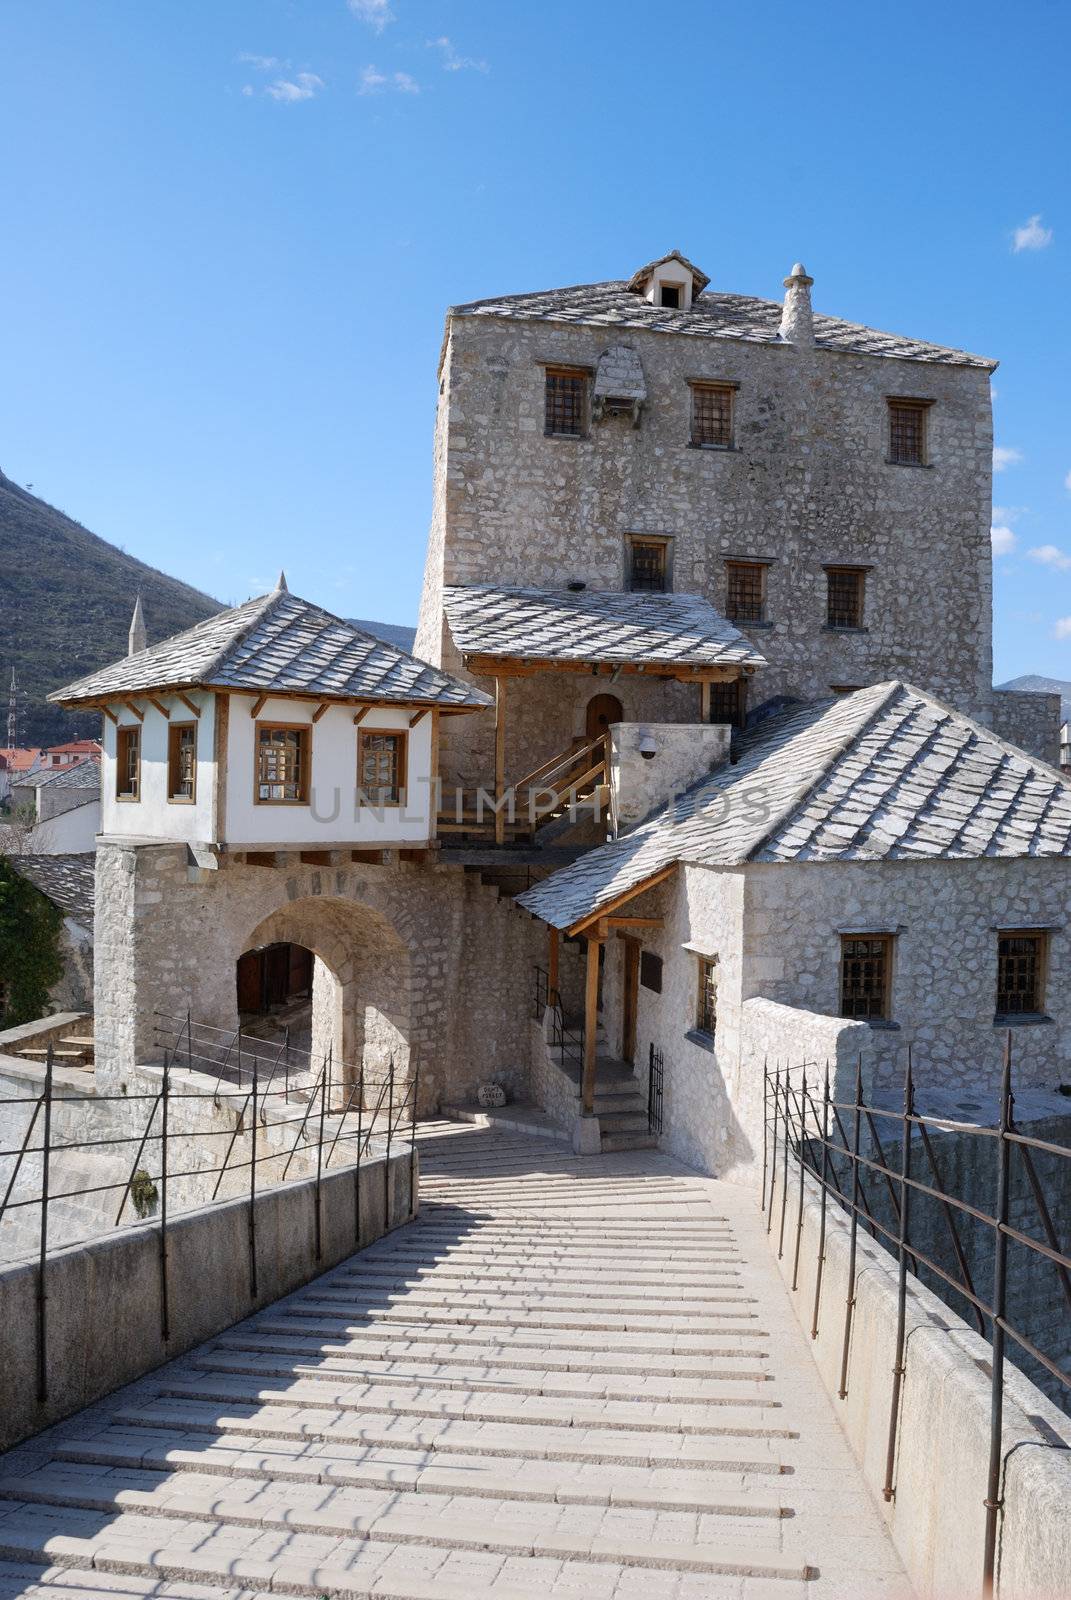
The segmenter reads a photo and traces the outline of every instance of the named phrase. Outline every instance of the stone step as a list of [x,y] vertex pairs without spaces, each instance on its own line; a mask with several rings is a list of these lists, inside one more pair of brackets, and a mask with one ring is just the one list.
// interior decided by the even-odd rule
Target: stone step
[[348,1378],[368,1383],[417,1384],[434,1383],[440,1387],[573,1398],[579,1396],[613,1400],[635,1400],[781,1408],[764,1377],[752,1380],[656,1378],[644,1368],[629,1376],[596,1378],[590,1373],[552,1374],[536,1366],[505,1371],[495,1364],[432,1362],[378,1361],[357,1355],[352,1358],[319,1355],[317,1362],[304,1362],[281,1351],[273,1355],[264,1344],[249,1346],[235,1339],[207,1354],[187,1358],[186,1365],[201,1370],[332,1381]]
[[[605,1569],[646,1568],[681,1572],[803,1580],[809,1573],[806,1562],[783,1552],[781,1522],[750,1518],[734,1519],[717,1542],[658,1539],[640,1535],[659,1514],[649,1512],[630,1539],[625,1531],[603,1537],[584,1528],[540,1531],[539,1518],[511,1521],[507,1512],[493,1519],[446,1505],[438,1517],[429,1514],[428,1501],[417,1507],[389,1496],[385,1502],[346,1488],[312,1489],[305,1506],[294,1483],[273,1492],[234,1483],[235,1499],[180,1482],[164,1490],[106,1487],[106,1482],[66,1487],[58,1482],[35,1492],[31,1475],[22,1479],[22,1509],[0,1522],[0,1553],[25,1559],[44,1556],[58,1543],[63,1553],[99,1565],[98,1557],[124,1559],[127,1566],[185,1576],[189,1556],[206,1558],[196,1571],[251,1580],[245,1563],[259,1564],[255,1552],[265,1529],[303,1536],[301,1569],[283,1557],[272,1564],[265,1585],[275,1592],[295,1586],[287,1571],[303,1571],[302,1589],[311,1579],[322,1593],[352,1592],[349,1565],[365,1542],[452,1551],[489,1552],[506,1556],[552,1556],[567,1566],[592,1564]],[[55,1538],[56,1521],[47,1514],[51,1506],[92,1514],[70,1519],[77,1532]],[[227,1537],[226,1552],[212,1553],[212,1534],[220,1528]],[[592,1507],[592,1526],[614,1517],[616,1513]]]
[[372,1276],[403,1275],[414,1281],[456,1279],[465,1281],[478,1277],[480,1282],[504,1282],[560,1283],[565,1287],[584,1284],[590,1292],[613,1293],[619,1287],[645,1288],[669,1283],[686,1286],[716,1286],[740,1276],[739,1266],[729,1263],[705,1269],[699,1262],[685,1267],[649,1262],[621,1272],[600,1262],[598,1271],[587,1265],[572,1265],[568,1257],[552,1259],[547,1265],[535,1258],[515,1263],[502,1260],[499,1252],[473,1253],[470,1257],[454,1254],[440,1258],[418,1251],[407,1253],[399,1251],[358,1258],[356,1265],[325,1274],[320,1283],[358,1282]]
[[[496,1344],[480,1337],[438,1342],[434,1339],[393,1340],[368,1338],[342,1339],[334,1329],[324,1330],[300,1321],[273,1320],[250,1332],[221,1339],[218,1344],[230,1349],[299,1355],[426,1361],[452,1366],[479,1360],[488,1366],[505,1371],[533,1366],[552,1373],[570,1372],[587,1375],[644,1373],[666,1378],[704,1377],[735,1382],[767,1381],[768,1352],[753,1349],[696,1354],[632,1349],[547,1347],[514,1334],[509,1343]],[[719,1361],[747,1363],[720,1367],[714,1364]]]
[[[575,1311],[591,1304],[592,1298],[584,1290],[546,1289],[524,1283],[500,1284],[484,1289],[479,1279],[465,1283],[423,1281],[411,1286],[395,1277],[384,1282],[359,1280],[350,1287],[324,1285],[317,1293],[303,1295],[303,1302],[317,1310],[322,1306],[345,1305],[366,1315],[369,1309],[394,1308],[401,1304],[423,1308],[439,1306],[457,1309],[459,1321],[471,1309],[490,1310],[513,1308],[526,1314],[530,1311]],[[726,1308],[754,1305],[754,1297],[742,1292],[734,1282],[698,1294],[693,1290],[663,1293],[650,1288],[603,1297],[623,1318],[634,1312],[649,1314],[666,1304],[675,1318],[704,1317],[715,1319],[743,1314]]]
[[394,1448],[387,1451],[333,1444],[311,1444],[295,1455],[279,1441],[237,1440],[225,1435],[209,1446],[186,1435],[154,1439],[151,1433],[113,1429],[87,1440],[74,1440],[57,1448],[54,1460],[110,1468],[141,1469],[279,1482],[316,1483],[449,1496],[463,1495],[515,1500],[778,1518],[792,1513],[782,1493],[763,1493],[748,1484],[746,1494],[719,1474],[667,1469],[653,1474],[643,1469],[496,1459],[484,1463],[468,1461],[461,1467],[438,1461],[432,1453]]
[[645,1135],[651,1132],[646,1107],[638,1104],[635,1108],[627,1107],[607,1113],[596,1111],[599,1118],[600,1130],[604,1138],[609,1133],[639,1133]]
[[400,1242],[389,1251],[371,1252],[360,1258],[374,1264],[383,1261],[436,1265],[471,1262],[476,1265],[497,1264],[525,1269],[534,1266],[545,1266],[548,1271],[571,1269],[582,1270],[589,1279],[606,1274],[637,1271],[645,1276],[672,1272],[675,1276],[735,1272],[744,1260],[738,1249],[726,1246],[680,1250],[663,1249],[656,1246],[642,1253],[638,1246],[599,1252],[594,1245],[567,1245],[534,1244],[529,1246],[499,1247],[474,1239],[433,1245],[411,1246]]
[[403,1292],[416,1287],[452,1296],[470,1292],[477,1284],[485,1292],[541,1297],[553,1294],[596,1301],[723,1303],[740,1296],[733,1293],[738,1287],[738,1276],[712,1281],[703,1277],[683,1282],[674,1273],[659,1281],[638,1282],[633,1278],[617,1278],[599,1274],[593,1281],[602,1287],[594,1288],[579,1275],[487,1268],[478,1272],[429,1267],[390,1271],[386,1263],[379,1269],[365,1268],[351,1276],[331,1279],[331,1286],[352,1282],[356,1290],[366,1286],[377,1292]]
[[607,1132],[600,1135],[600,1149],[604,1152],[657,1148],[658,1142],[657,1136],[648,1132]]
[[[225,1591],[216,1585],[194,1584],[187,1581],[169,1582],[154,1576],[98,1571],[82,1566],[64,1567],[48,1563],[47,1557],[42,1563],[0,1561],[0,1600],[223,1600]],[[226,1593],[233,1596],[233,1588]]]
[[450,1418],[422,1419],[387,1414],[350,1416],[314,1408],[276,1407],[236,1403],[226,1407],[210,1402],[170,1397],[116,1410],[112,1419],[121,1425],[219,1433],[244,1432],[288,1439],[361,1442],[383,1448],[398,1444],[457,1453],[561,1461],[584,1461],[778,1474],[784,1469],[783,1451],[792,1442],[765,1437],[723,1438],[665,1433],[629,1433],[625,1430],[556,1428],[547,1425],[489,1422],[471,1423]]
[[561,1399],[535,1394],[520,1395],[488,1391],[462,1395],[430,1385],[415,1387],[321,1379],[292,1378],[276,1387],[254,1375],[201,1372],[186,1379],[168,1380],[159,1392],[169,1397],[268,1406],[278,1409],[323,1410],[343,1416],[352,1413],[437,1418],[569,1429],[587,1428],[739,1438],[795,1436],[792,1431],[757,1414],[745,1421],[724,1406],[635,1399],[605,1400],[593,1405],[563,1404]]
[[258,1331],[325,1336],[330,1340],[340,1340],[352,1332],[358,1342],[382,1341],[393,1346],[432,1344],[455,1350],[507,1343],[516,1351],[534,1346],[550,1350],[565,1349],[577,1355],[618,1355],[641,1356],[650,1364],[660,1356],[693,1356],[703,1361],[728,1355],[761,1362],[769,1356],[758,1343],[734,1344],[738,1330],[727,1330],[719,1343],[699,1334],[651,1335],[626,1331],[610,1335],[603,1331],[568,1330],[568,1339],[552,1330],[512,1326],[507,1340],[495,1325],[488,1328],[427,1324],[421,1325],[362,1323],[348,1327],[341,1317],[335,1320],[305,1316],[299,1305],[286,1314],[292,1320],[284,1321],[265,1315],[257,1325]]
[[[659,1315],[638,1311],[616,1315],[610,1310],[589,1312],[521,1307],[511,1301],[497,1308],[472,1302],[463,1305],[455,1302],[456,1310],[451,1314],[449,1301],[442,1304],[405,1299],[395,1306],[369,1303],[365,1308],[349,1299],[337,1314],[348,1319],[347,1325],[358,1329],[367,1324],[465,1326],[476,1328],[512,1327],[521,1319],[529,1332],[539,1329],[635,1333],[731,1333],[734,1338],[766,1338],[762,1330],[748,1326],[755,1316],[750,1312],[726,1308],[716,1316],[708,1308],[691,1317],[688,1313]],[[330,1314],[336,1303],[326,1296],[321,1301],[309,1297],[302,1302],[314,1315]]]

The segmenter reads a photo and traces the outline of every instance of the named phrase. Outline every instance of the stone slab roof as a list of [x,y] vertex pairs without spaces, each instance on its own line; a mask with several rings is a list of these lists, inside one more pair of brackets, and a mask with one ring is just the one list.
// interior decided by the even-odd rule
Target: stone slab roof
[[[480,300],[451,308],[451,316],[493,317],[665,332],[709,339],[732,339],[765,344],[778,344],[783,302],[707,290],[695,296],[689,309],[671,309],[650,304],[629,287],[627,281],[619,280]],[[994,370],[998,363],[982,356],[816,313],[813,320],[816,346],[849,353]]]
[[490,705],[487,695],[281,588],[216,615],[190,629],[54,692],[49,698],[67,706],[144,692],[197,687],[306,694],[326,699],[366,699],[465,710]]
[[463,655],[484,655],[509,659],[702,666],[762,666],[765,660],[746,637],[700,596],[590,591],[573,592],[477,585],[444,589],[444,606],[452,637]]
[[48,784],[59,788],[98,791],[101,783],[101,764],[96,759],[87,758],[71,765],[49,769],[42,769],[16,781],[17,788],[38,788]]
[[565,928],[632,890],[674,861],[719,867],[747,862],[921,860],[1071,856],[1071,780],[910,685],[894,681],[803,707],[761,725],[746,740],[738,763],[715,771],[626,836],[593,851],[518,897],[520,904],[556,927]]
[[63,912],[88,930],[92,930],[94,922],[94,853],[22,855],[8,857],[9,863],[18,874],[31,883]]

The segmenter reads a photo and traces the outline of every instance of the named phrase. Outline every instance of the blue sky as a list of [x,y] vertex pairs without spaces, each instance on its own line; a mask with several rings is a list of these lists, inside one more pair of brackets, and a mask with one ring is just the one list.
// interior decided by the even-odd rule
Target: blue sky
[[446,305],[484,295],[620,276],[671,247],[683,248],[724,289],[776,297],[794,259],[807,263],[818,309],[999,357],[995,432],[1004,464],[997,476],[996,678],[1033,670],[1071,679],[1071,438],[1068,427],[1068,8],[1058,2],[1003,3],[702,3],[676,9],[622,0],[499,0],[0,0],[0,156],[5,228],[0,270],[5,382],[0,389],[0,467],[108,539],[230,602],[267,587],[284,564],[293,588],[339,612],[401,622],[415,618],[429,508],[436,363]]

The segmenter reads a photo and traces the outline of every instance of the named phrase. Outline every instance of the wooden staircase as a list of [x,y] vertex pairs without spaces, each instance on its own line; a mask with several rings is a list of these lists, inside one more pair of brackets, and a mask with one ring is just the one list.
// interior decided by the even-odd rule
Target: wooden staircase
[[[579,821],[570,814],[575,805],[605,807],[608,797],[609,735],[602,734],[592,741],[574,739],[568,748],[539,765],[510,786],[515,796],[513,820],[506,816],[500,829],[504,842],[557,838],[567,833]],[[454,803],[442,806],[437,817],[437,833],[451,841],[486,840],[495,836],[495,815],[489,806],[477,804],[477,791],[462,791]]]

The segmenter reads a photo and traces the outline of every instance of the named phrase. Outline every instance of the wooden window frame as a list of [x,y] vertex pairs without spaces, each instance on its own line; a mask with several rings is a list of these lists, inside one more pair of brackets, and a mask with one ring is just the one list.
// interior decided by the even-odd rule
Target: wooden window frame
[[[1046,1016],[1045,1004],[1049,969],[1049,930],[1042,928],[1009,928],[997,930],[997,971],[994,1022],[999,1025],[1024,1019],[1040,1019]],[[1037,1003],[1033,1008],[1010,1009],[1001,1007],[1001,979],[1002,965],[1001,942],[1006,939],[1030,939],[1036,943],[1035,964],[1035,992],[1033,997]]]
[[[894,958],[896,934],[889,932],[841,933],[838,981],[838,1015],[851,1020],[869,1023],[889,1023],[892,1019],[892,997],[894,973]],[[865,943],[882,945],[881,1010],[864,1012],[849,1009],[845,986],[847,961],[875,959],[874,955],[868,956],[849,954],[849,945]]]
[[[115,796],[118,803],[138,803],[141,799],[141,779],[142,757],[141,737],[142,729],[140,724],[120,724],[116,731],[116,787]],[[129,771],[130,762],[126,753],[131,737],[136,741],[136,759],[132,792],[121,789],[124,773]]]
[[[195,804],[197,789],[198,741],[197,737],[198,722],[188,721],[169,723],[167,735],[168,740],[167,755],[167,803],[172,804]],[[177,768],[177,758],[181,745],[181,734],[186,731],[193,731],[191,793],[186,795],[174,793],[174,774]]]
[[[543,366],[544,437],[562,439],[582,439],[588,436],[590,425],[590,409],[591,405],[590,388],[591,373],[589,368],[549,363]],[[551,379],[575,379],[580,384],[579,426],[574,430],[551,427]]]
[[[864,566],[857,566],[846,563],[835,563],[825,566],[826,586],[826,629],[839,632],[860,632],[865,631],[867,577],[869,569]],[[850,623],[833,621],[833,584],[831,580],[848,574],[856,579],[858,586],[858,607],[855,621]]]
[[[887,463],[892,465],[918,467],[930,466],[929,439],[929,413],[934,401],[917,397],[892,395],[886,397],[887,409]],[[904,456],[896,454],[894,448],[894,411],[898,408],[919,413],[919,452],[917,456]]]
[[[673,536],[637,532],[626,534],[626,590],[630,593],[659,593],[668,594],[673,592]],[[634,554],[636,546],[660,547],[662,559],[662,575],[663,583],[661,589],[633,586]]]
[[[768,596],[767,583],[768,563],[737,558],[733,558],[725,560],[726,576],[726,618],[743,627],[768,624],[767,601]],[[733,607],[733,580],[735,575],[744,572],[750,574],[757,573],[759,585],[758,616],[746,616],[739,614]]]
[[[255,805],[272,806],[309,806],[312,764],[313,732],[311,723],[280,722],[272,718],[254,723],[254,751],[253,800]],[[284,798],[260,797],[259,790],[261,786],[260,761],[261,733],[269,731],[301,733],[304,737],[304,770],[301,775],[301,796],[296,798]]]
[[[731,451],[735,449],[736,410],[737,384],[710,380],[693,379],[689,382],[691,411],[690,419],[689,443],[692,448],[717,451]],[[727,438],[716,440],[698,438],[697,396],[704,393],[717,395],[725,399],[728,405],[728,415]]]
[[[357,758],[357,787],[359,794],[377,808],[403,809],[407,803],[409,756],[409,729],[395,727],[385,728],[376,727],[366,728],[362,726],[358,731]],[[399,740],[398,761],[397,799],[373,800],[363,785],[364,752],[367,740],[381,737],[391,737]]]
[[[697,981],[694,1031],[704,1039],[711,1040],[716,1039],[719,981],[719,965],[717,957],[699,955],[697,959]],[[709,1005],[710,995],[708,984],[713,990],[713,1016],[711,1017]]]

